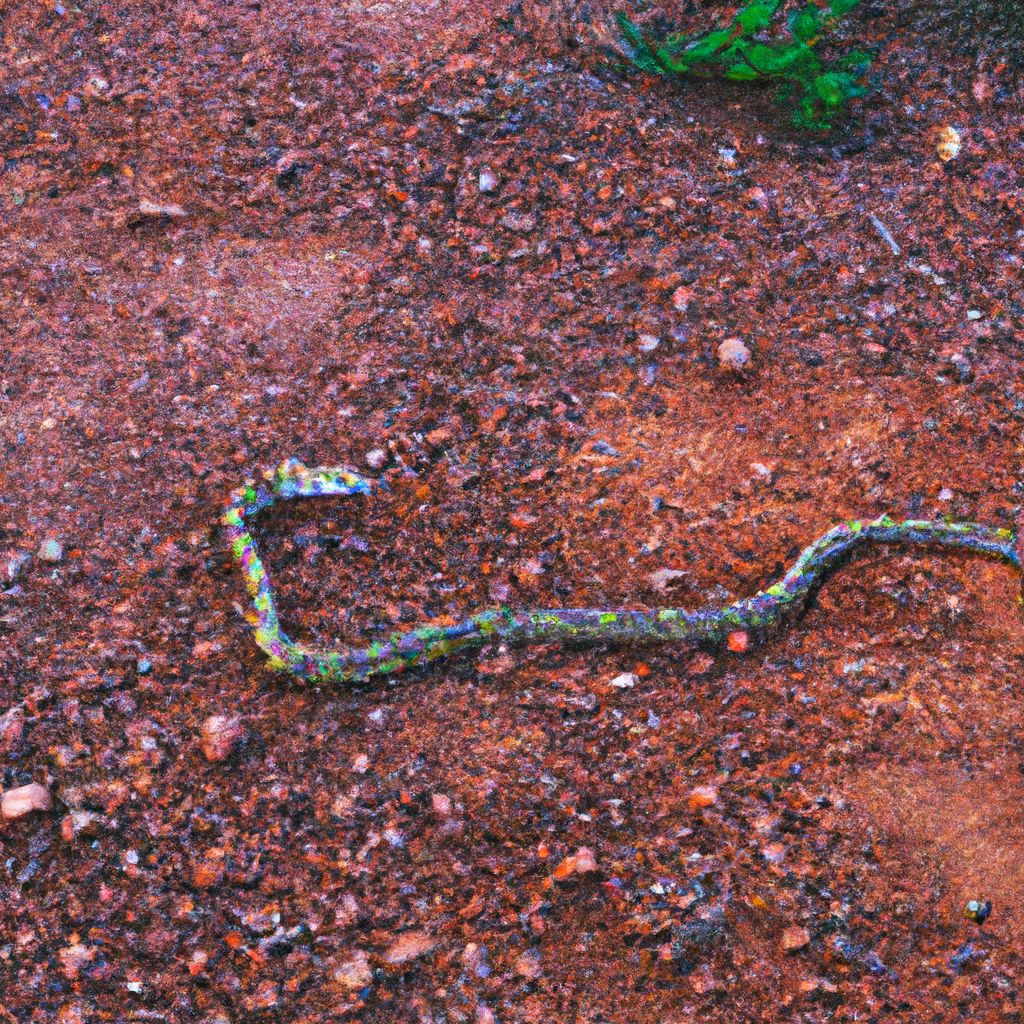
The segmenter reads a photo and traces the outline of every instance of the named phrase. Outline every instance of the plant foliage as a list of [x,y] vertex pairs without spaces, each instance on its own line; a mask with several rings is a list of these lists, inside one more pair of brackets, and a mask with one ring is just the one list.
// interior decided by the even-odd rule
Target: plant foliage
[[729,25],[698,35],[672,33],[660,41],[654,41],[623,13],[616,16],[631,62],[640,70],[652,74],[723,78],[739,81],[774,81],[780,83],[782,98],[793,105],[793,123],[808,130],[828,130],[845,110],[850,99],[866,94],[865,78],[871,59],[865,51],[853,50],[834,60],[826,61],[815,48],[822,38],[860,0],[822,0],[820,5],[812,3],[791,12],[784,27],[773,25],[782,0],[764,0],[743,5]]

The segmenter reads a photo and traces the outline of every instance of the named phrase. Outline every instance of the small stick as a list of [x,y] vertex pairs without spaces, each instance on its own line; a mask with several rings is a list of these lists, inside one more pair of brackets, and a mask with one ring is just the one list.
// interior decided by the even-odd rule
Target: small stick
[[875,228],[881,237],[889,246],[895,256],[899,256],[901,252],[900,247],[884,223],[873,213],[869,213],[869,218]]
[[776,625],[806,604],[814,590],[828,578],[854,549],[869,546],[888,546],[955,549],[997,558],[1021,569],[1024,543],[1015,531],[975,524],[911,520],[897,522],[884,515],[872,521],[851,520],[834,527],[806,548],[778,582],[753,596],[720,608],[697,611],[669,608],[654,610],[604,609],[543,609],[515,611],[507,607],[483,611],[454,626],[422,626],[361,648],[341,647],[322,649],[291,640],[281,628],[273,588],[246,521],[278,501],[301,497],[340,496],[371,493],[371,482],[348,470],[337,468],[308,468],[292,460],[265,475],[264,484],[251,483],[233,493],[222,519],[234,556],[240,565],[253,603],[252,621],[257,645],[268,655],[271,667],[305,680],[347,682],[379,674],[390,674],[463,650],[479,648],[495,640],[515,646],[557,642],[582,644],[619,643],[701,642],[743,650],[749,633]]

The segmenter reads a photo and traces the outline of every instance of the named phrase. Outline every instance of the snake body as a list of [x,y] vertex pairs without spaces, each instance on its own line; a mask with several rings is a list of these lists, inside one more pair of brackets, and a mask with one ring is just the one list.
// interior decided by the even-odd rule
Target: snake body
[[998,558],[1021,570],[1024,559],[1024,532],[969,523],[910,520],[897,522],[884,515],[871,521],[851,520],[835,526],[805,548],[780,581],[753,596],[716,609],[690,611],[673,608],[654,610],[593,609],[485,610],[453,626],[424,625],[364,647],[318,648],[294,641],[282,630],[272,584],[246,521],[279,501],[302,497],[346,496],[371,493],[372,484],[356,473],[340,468],[308,468],[292,460],[232,493],[222,523],[252,599],[256,643],[268,655],[270,666],[308,681],[349,682],[430,662],[457,651],[479,648],[494,641],[516,646],[540,643],[625,643],[700,642],[743,649],[748,633],[766,630],[805,605],[813,591],[842,564],[852,550],[872,546],[890,546],[955,549]]

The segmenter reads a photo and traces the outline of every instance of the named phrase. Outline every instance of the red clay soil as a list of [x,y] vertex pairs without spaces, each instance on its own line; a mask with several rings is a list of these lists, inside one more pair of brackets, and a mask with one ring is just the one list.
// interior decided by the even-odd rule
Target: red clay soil
[[[864,557],[828,584],[795,627],[738,656],[681,649],[484,651],[393,680],[340,691],[298,685],[265,669],[243,616],[245,598],[215,525],[225,495],[244,476],[287,458],[353,466],[388,483],[378,498],[275,512],[264,532],[296,632],[350,638],[427,618],[450,622],[483,605],[696,605],[754,592],[824,528],[850,516],[958,516],[1008,527],[1022,506],[1021,83],[1013,66],[924,3],[862,4],[846,30],[877,48],[877,92],[832,139],[798,137],[767,95],[741,87],[639,81],[558,40],[556,20],[503,3],[86,3],[16,0],[0,11],[0,434],[4,454],[0,492],[0,789],[43,784],[54,805],[0,825],[0,1021],[576,1022],[1020,1020],[1024,1010],[1023,617],[1009,567],[941,556]],[[717,365],[717,345],[740,337],[753,356],[741,375]],[[960,157],[940,165],[934,142],[946,124],[962,132]],[[970,898],[993,901],[984,925],[963,916]],[[665,594],[650,576],[677,569]]]

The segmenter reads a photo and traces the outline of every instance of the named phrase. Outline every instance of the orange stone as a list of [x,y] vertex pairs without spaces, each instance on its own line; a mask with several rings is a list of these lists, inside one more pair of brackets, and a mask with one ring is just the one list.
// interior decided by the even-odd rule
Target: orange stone
[[215,885],[221,880],[223,873],[221,866],[219,863],[204,859],[193,869],[193,883],[199,888],[208,888]]
[[730,633],[727,638],[727,646],[729,650],[738,653],[743,653],[748,649],[749,643],[749,634],[745,631],[741,630],[737,630]]
[[572,855],[562,860],[555,868],[552,873],[553,878],[560,881],[568,878],[574,874],[576,870],[576,858]]
[[717,802],[718,796],[718,791],[714,786],[706,785],[694,787],[687,799],[687,805],[691,811],[696,811],[713,805]]
[[567,857],[558,864],[552,873],[554,880],[563,881],[573,875],[581,875],[595,872],[599,869],[593,853],[589,848],[581,847],[576,853]]

